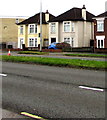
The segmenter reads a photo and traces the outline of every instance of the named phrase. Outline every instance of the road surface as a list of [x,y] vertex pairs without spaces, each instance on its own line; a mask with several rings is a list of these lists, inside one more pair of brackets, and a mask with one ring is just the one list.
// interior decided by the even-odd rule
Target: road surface
[[[104,118],[105,116],[105,74],[107,74],[103,71],[86,70],[58,67],[43,66],[41,65],[29,64],[15,63],[3,62],[2,66],[3,66],[1,75],[5,75],[3,76],[2,77],[2,94],[3,102],[2,104],[3,108],[20,114],[21,112],[25,112],[34,114],[40,116],[44,118],[98,118]],[[93,89],[88,89],[88,88],[92,88]]]

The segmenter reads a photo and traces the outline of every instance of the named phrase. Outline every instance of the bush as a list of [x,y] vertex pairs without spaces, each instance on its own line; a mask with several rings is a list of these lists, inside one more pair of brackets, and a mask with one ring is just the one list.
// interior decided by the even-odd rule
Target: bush
[[62,43],[58,43],[56,44],[56,48],[61,49],[63,50],[61,51],[71,51],[71,47],[70,44],[63,42]]

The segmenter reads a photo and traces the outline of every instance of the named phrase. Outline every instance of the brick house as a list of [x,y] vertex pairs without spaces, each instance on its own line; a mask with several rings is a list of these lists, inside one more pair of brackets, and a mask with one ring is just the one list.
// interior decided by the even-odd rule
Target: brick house
[[94,18],[94,51],[97,52],[107,52],[107,11],[99,15]]

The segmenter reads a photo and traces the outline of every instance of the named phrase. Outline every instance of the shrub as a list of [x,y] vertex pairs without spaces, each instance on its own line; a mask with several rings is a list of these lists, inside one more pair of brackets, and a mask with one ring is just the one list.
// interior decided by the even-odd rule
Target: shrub
[[58,43],[56,44],[56,48],[61,49],[63,50],[61,51],[71,51],[71,47],[70,44],[63,42],[62,43]]

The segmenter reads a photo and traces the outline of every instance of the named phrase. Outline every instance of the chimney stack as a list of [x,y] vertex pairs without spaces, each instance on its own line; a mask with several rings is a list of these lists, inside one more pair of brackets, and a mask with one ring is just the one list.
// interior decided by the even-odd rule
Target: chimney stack
[[46,22],[49,21],[49,13],[47,9],[45,15],[45,20]]
[[83,5],[82,12],[82,17],[85,21],[86,19],[86,10],[85,5]]

